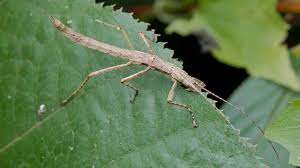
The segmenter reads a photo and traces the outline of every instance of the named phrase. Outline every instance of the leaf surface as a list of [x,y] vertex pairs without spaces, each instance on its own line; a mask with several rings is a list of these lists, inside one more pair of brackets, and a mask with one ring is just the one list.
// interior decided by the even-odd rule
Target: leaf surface
[[272,123],[270,127],[267,128],[266,132],[266,136],[273,141],[274,141],[281,144],[290,151],[290,160],[289,158],[290,163],[296,166],[300,166],[300,128],[300,100],[294,100],[296,101],[292,102],[288,109],[275,121],[277,122]]
[[[250,120],[256,121],[258,126],[264,130],[274,122],[280,116],[281,116],[286,109],[290,101],[296,98],[300,98],[300,94],[278,85],[272,82],[252,77],[243,82],[243,83],[233,94],[230,98],[229,101],[240,108],[250,117],[248,118],[241,115],[227,105],[224,106],[224,113],[230,117],[230,121],[236,128],[241,130],[241,136],[250,138],[251,143],[258,144],[257,151],[257,155],[264,158],[265,163],[273,167],[288,167],[289,156],[289,152],[279,144],[273,142],[276,150],[279,156],[279,162],[274,151],[271,146],[264,137],[261,133],[253,124]],[[291,57],[294,69],[299,71],[300,67],[300,59],[293,56]]]
[[[184,109],[171,106],[166,102],[167,94],[173,83],[168,77],[156,71],[151,71],[131,83],[140,89],[140,93],[134,104],[129,103],[132,91],[120,84],[120,79],[133,74],[145,68],[141,66],[134,66],[110,73],[94,79],[87,85],[82,93],[69,104],[63,107],[59,106],[60,102],[74,91],[87,74],[93,71],[127,62],[126,61],[76,45],[64,37],[53,27],[48,18],[48,14],[56,17],[76,31],[104,42],[128,49],[128,45],[120,32],[109,27],[96,23],[95,18],[113,24],[122,25],[128,33],[131,41],[137,50],[147,52],[145,45],[137,33],[143,30],[149,37],[153,36],[152,31],[147,31],[147,24],[138,22],[129,14],[119,11],[113,11],[112,7],[103,7],[88,1],[55,0],[43,1],[38,0],[26,1],[9,0],[0,2],[0,93],[1,97],[0,106],[0,167],[234,167],[262,167],[266,166],[255,155],[254,148],[238,135],[222,114],[204,97],[194,93],[190,93],[179,87],[176,90],[175,100],[190,105],[195,114],[199,127],[193,130],[189,113]],[[163,43],[155,43],[153,47],[159,56],[179,66],[182,64],[172,59],[173,51],[163,48]],[[41,121],[37,118],[37,110],[43,103],[47,109]]]

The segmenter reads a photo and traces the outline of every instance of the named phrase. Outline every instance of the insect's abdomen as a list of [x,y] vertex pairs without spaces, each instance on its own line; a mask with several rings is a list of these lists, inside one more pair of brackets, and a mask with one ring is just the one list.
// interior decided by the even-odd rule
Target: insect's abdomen
[[192,89],[195,91],[199,91],[206,86],[205,85],[202,81],[201,81],[189,75],[183,70],[171,63],[167,62],[156,56],[151,58],[147,61],[149,62],[147,63],[152,62],[148,65],[168,75],[174,79],[181,83],[188,88]]

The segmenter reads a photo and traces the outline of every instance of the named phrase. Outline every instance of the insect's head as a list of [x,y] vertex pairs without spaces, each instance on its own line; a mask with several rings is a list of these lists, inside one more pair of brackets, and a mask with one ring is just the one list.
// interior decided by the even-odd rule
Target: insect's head
[[205,83],[196,78],[193,78],[193,84],[195,89],[199,91],[200,90],[204,88],[205,87]]
[[62,31],[67,27],[57,19],[55,17],[51,16],[49,16],[50,19],[54,27],[58,29],[60,31]]

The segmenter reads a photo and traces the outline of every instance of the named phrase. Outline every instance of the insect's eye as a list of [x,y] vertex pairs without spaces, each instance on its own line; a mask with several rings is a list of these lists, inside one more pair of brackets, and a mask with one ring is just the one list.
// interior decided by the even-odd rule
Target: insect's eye
[[197,82],[193,82],[193,84],[195,87],[199,87],[199,86]]
[[194,87],[199,89],[200,88],[202,87],[196,82],[193,82]]

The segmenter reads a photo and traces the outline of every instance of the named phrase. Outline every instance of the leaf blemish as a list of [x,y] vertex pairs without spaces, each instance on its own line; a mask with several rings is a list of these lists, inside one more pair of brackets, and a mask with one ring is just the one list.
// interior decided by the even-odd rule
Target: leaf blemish
[[46,106],[45,104],[41,104],[38,109],[37,112],[37,116],[38,114],[39,119],[41,119],[43,113],[45,113],[47,111]]

